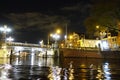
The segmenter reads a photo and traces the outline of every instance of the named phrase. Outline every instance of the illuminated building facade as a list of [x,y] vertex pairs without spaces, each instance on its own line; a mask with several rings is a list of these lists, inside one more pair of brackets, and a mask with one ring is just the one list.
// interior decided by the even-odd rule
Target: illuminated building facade
[[118,49],[120,45],[119,42],[120,41],[118,37],[119,36],[112,36],[114,37],[109,36],[106,38],[100,39],[102,40],[88,39],[82,38],[80,39],[79,35],[75,33],[73,33],[69,38],[67,41],[67,48],[77,48],[75,49],[80,48],[84,48],[88,49],[92,48],[95,49],[99,48],[103,51],[110,50],[114,50]]

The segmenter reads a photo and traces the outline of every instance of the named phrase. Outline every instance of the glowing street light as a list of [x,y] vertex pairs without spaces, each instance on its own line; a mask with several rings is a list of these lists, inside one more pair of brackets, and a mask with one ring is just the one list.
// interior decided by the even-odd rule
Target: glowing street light
[[55,48],[57,48],[58,44],[57,42],[60,38],[60,36],[61,30],[59,29],[57,29],[54,34],[49,34],[48,37],[48,48],[49,46],[49,39],[51,36],[54,41],[56,41],[51,45]]
[[104,31],[106,31],[106,29],[103,29],[97,25],[96,28],[98,32],[98,35],[100,39],[102,39],[108,34]]
[[61,36],[57,34],[53,34],[53,36],[52,37],[57,41],[60,37]]
[[12,30],[6,26],[8,25],[4,25],[4,27],[0,27],[0,31],[4,32],[2,33],[10,32]]
[[6,41],[6,33],[11,31],[11,29],[6,26],[8,25],[4,25],[4,27],[0,27],[0,31],[3,33],[3,37],[2,35],[4,41]]
[[0,27],[0,31],[2,32],[2,42],[3,40],[2,47],[4,49],[6,49],[6,33],[11,31],[11,29],[7,27],[7,25],[2,26],[4,27]]
[[45,46],[44,45],[44,43],[42,39],[40,42],[39,42],[41,47]]
[[53,38],[55,41],[55,43],[58,39],[59,41],[60,35],[59,35],[61,32],[60,28],[59,30],[58,28],[54,34],[50,34],[49,36]]
[[73,39],[73,36],[71,35],[69,36],[70,40]]
[[59,29],[55,32],[58,34],[62,33],[61,32]]
[[54,34],[50,34],[50,37],[54,36],[52,35]]
[[11,36],[5,39],[8,41],[9,42],[15,41],[14,40]]
[[97,24],[96,28],[99,29],[99,26]]
[[55,34],[53,35],[53,39],[54,37],[56,41],[60,39],[60,35],[58,35],[62,32],[61,31],[60,29],[57,29]]

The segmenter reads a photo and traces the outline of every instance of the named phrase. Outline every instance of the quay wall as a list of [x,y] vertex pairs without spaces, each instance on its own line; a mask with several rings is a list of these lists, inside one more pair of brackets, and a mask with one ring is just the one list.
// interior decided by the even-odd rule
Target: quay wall
[[64,56],[62,57],[68,58],[66,57],[71,58],[77,58],[81,57],[88,58],[109,58],[120,59],[120,51],[106,51],[92,50],[88,50],[74,49],[62,48],[61,50],[60,48],[60,53]]
[[120,59],[120,51],[102,51],[101,54],[102,54],[102,58],[109,58]]

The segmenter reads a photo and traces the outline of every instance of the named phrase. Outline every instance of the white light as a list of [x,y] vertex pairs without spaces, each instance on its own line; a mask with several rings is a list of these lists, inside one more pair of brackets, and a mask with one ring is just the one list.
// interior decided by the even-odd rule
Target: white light
[[7,64],[6,64],[2,66],[4,68],[1,69],[1,73],[0,80],[10,80],[12,79],[8,78],[9,73],[7,72],[13,67],[11,65]]
[[55,33],[52,37],[56,40],[58,40],[60,37],[60,35],[56,34]]
[[17,51],[22,51],[23,49],[23,47],[17,46],[15,47],[15,51],[19,52]]
[[103,66],[104,75],[107,80],[111,80],[111,75],[110,77],[111,74],[109,66],[109,63],[105,63]]
[[15,40],[11,37],[7,38],[6,40],[10,42],[14,41]]
[[31,59],[31,65],[34,65],[34,53],[30,53],[32,54]]
[[101,46],[104,51],[105,48],[105,50],[109,49],[109,45],[107,41],[102,41]]
[[0,27],[0,31],[4,32],[4,33],[12,31],[10,30],[12,29],[8,28],[5,24],[4,27]]
[[39,42],[41,47],[45,46],[44,45],[44,43],[42,39],[40,42]]
[[41,45],[43,42],[43,40],[41,40],[40,43]]
[[64,38],[66,39],[67,37],[65,34]]

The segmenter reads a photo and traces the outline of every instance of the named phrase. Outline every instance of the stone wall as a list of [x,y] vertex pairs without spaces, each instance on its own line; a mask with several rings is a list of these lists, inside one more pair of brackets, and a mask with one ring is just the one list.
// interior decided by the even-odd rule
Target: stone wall
[[62,52],[63,57],[72,57],[77,58],[81,57],[88,58],[109,58],[120,59],[120,51],[104,51],[100,52],[97,50],[87,50],[73,49],[69,49],[65,48],[67,49],[63,48],[65,49],[60,49],[61,54]]
[[75,49],[60,49],[60,50],[62,53],[64,57],[82,57],[89,58],[87,57],[92,58],[101,58],[101,54],[97,51],[88,51]]

